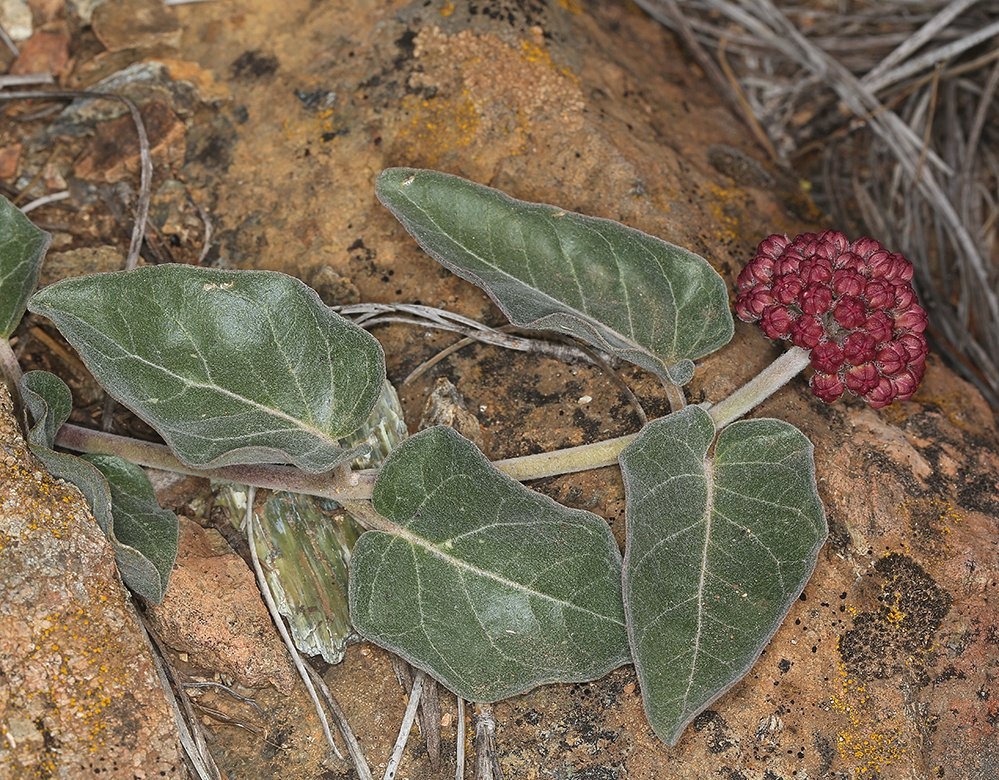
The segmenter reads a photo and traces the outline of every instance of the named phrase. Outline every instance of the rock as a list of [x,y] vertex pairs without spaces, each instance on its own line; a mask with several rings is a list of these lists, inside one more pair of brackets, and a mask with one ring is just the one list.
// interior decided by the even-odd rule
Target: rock
[[58,80],[68,72],[70,56],[69,52],[70,36],[65,23],[56,23],[36,32],[19,46],[20,55],[10,68],[11,74],[25,74],[50,73]]
[[[622,221],[703,254],[731,281],[764,235],[825,227],[790,179],[771,167],[661,28],[622,4],[524,3],[495,0],[483,3],[398,3],[390,13],[357,4],[308,11],[310,29],[321,47],[275,30],[280,21],[263,10],[243,23],[238,48],[204,47],[196,58],[223,73],[245,51],[266,51],[275,65],[266,79],[231,84],[240,113],[230,166],[219,177],[217,208],[224,254],[239,267],[277,268],[308,277],[320,263],[352,281],[365,301],[416,301],[502,324],[483,294],[438,269],[370,196],[374,175],[389,165],[432,166],[502,188],[511,194]],[[749,675],[696,719],[673,749],[652,735],[630,667],[587,685],[549,686],[495,705],[498,759],[507,777],[581,776],[645,778],[889,776],[990,778],[996,772],[997,583],[995,486],[999,480],[995,423],[975,391],[934,361],[915,401],[877,413],[852,402],[825,407],[797,380],[757,412],[786,419],[805,431],[816,445],[819,486],[834,531],[808,587]],[[595,369],[473,346],[450,356],[430,373],[446,374],[477,414],[496,458],[573,445],[634,431],[637,420],[612,382]],[[693,401],[718,400],[770,362],[776,350],[754,330],[740,325],[732,345],[702,361],[688,393]],[[617,472],[610,469],[536,484],[557,499],[607,517],[618,539],[623,539],[623,493]],[[389,327],[379,331],[393,378],[406,375],[454,339]],[[381,741],[383,728],[350,688],[359,655],[331,673],[363,740]],[[656,383],[626,366],[621,371],[654,417],[667,409]],[[404,403],[415,420],[436,378],[428,376],[401,389]],[[332,104],[310,109],[297,94],[336,95]],[[413,778],[436,777],[428,765],[415,759],[405,765]]]
[[[306,278],[332,279],[364,300],[440,305],[499,326],[504,320],[481,292],[438,268],[375,200],[372,181],[388,165],[430,165],[502,188],[511,194],[622,221],[703,254],[731,281],[764,235],[826,227],[791,179],[774,170],[663,30],[628,3],[408,0],[385,4],[288,0],[283,4],[249,3],[236,18],[223,3],[178,10],[186,26],[180,55],[229,84],[228,98],[177,179],[205,183],[224,263],[237,267],[278,269]],[[995,550],[999,461],[995,420],[976,392],[933,359],[923,387],[911,402],[876,412],[854,401],[826,407],[796,380],[757,411],[795,423],[815,442],[819,487],[833,531],[807,589],[750,673],[693,722],[674,749],[657,741],[646,722],[634,673],[627,666],[589,685],[548,686],[494,705],[498,759],[507,777],[655,778],[956,777],[983,780],[999,774],[995,679],[999,678],[999,573]],[[638,418],[610,378],[591,367],[476,345],[453,354],[400,393],[411,420],[417,420],[437,377],[446,375],[475,411],[496,458],[574,445],[635,431]],[[374,763],[389,753],[404,703],[383,651],[362,644],[326,674]],[[732,345],[700,362],[688,394],[693,402],[719,400],[771,361],[777,351],[753,329],[739,325]],[[623,489],[614,468],[533,484],[552,498],[605,516],[620,542],[624,529]],[[394,326],[379,330],[392,379],[400,379],[456,339]],[[257,742],[231,749],[233,728],[215,731],[234,777],[266,777]],[[440,771],[410,748],[401,771],[416,780],[454,774],[454,730],[447,728]],[[653,418],[668,409],[656,381],[625,366],[620,370]]]
[[186,653],[195,667],[252,688],[271,684],[287,694],[299,680],[262,601],[253,575],[242,558],[235,554],[216,530],[203,528],[182,517],[178,559],[167,593],[162,604],[149,607],[149,615],[157,633],[175,650]]
[[[134,175],[140,165],[140,146],[134,121],[129,114],[102,123],[98,126],[94,137],[74,167],[74,174],[81,179],[108,182],[114,182]],[[139,109],[149,141],[149,151],[155,167],[161,169],[183,161],[185,132],[184,124],[166,103],[154,99]]]
[[0,178],[5,179],[12,179],[16,176],[23,147],[21,143],[13,143],[0,148]]
[[77,488],[52,478],[26,448],[12,415],[10,396],[0,383],[0,671],[0,777],[74,778],[97,775],[109,778],[188,777],[167,698],[127,591],[120,582],[112,550],[97,525]]
[[143,51],[158,49],[174,50],[179,43],[181,31],[177,18],[164,5],[153,0],[107,0],[93,9],[91,19],[95,35],[108,51],[113,52],[128,49]]
[[25,0],[0,0],[0,23],[11,39],[16,42],[24,41],[31,37],[33,30],[32,10]]

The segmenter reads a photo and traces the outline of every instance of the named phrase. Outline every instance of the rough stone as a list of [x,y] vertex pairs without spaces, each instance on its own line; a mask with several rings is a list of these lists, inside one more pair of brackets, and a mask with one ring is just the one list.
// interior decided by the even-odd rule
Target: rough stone
[[[504,320],[481,292],[448,274],[427,258],[373,197],[374,176],[387,165],[432,166],[502,188],[513,195],[622,221],[704,254],[730,282],[765,234],[828,227],[793,179],[771,167],[667,33],[626,2],[394,0],[390,3],[246,0],[236,17],[224,3],[176,8],[184,32],[179,54],[229,86],[227,103],[190,120],[199,126],[182,178],[204,184],[222,265],[282,270],[310,280],[322,270],[365,300],[439,305],[499,326]],[[924,385],[911,402],[876,412],[854,401],[824,406],[797,380],[761,407],[757,414],[790,420],[815,442],[819,487],[833,531],[811,582],[749,675],[697,718],[674,749],[659,743],[646,723],[634,674],[627,666],[592,684],[544,687],[494,706],[498,759],[507,778],[678,778],[956,777],[983,780],[999,774],[999,707],[994,682],[999,676],[999,565],[996,554],[999,472],[996,420],[976,392],[931,357]],[[400,392],[413,428],[438,376],[447,377],[476,412],[493,457],[510,457],[634,432],[639,419],[614,382],[594,368],[475,345],[453,354]],[[405,704],[384,652],[365,643],[326,674],[376,769],[391,746]],[[732,344],[701,362],[688,393],[692,402],[719,400],[771,361],[777,350],[752,328],[739,326]],[[536,489],[607,518],[619,542],[624,532],[624,492],[614,469],[537,482]],[[454,338],[393,326],[379,330],[392,379],[400,380],[452,342]],[[229,770],[244,777],[269,777],[259,738],[240,738],[220,725]],[[416,780],[454,773],[454,719],[443,732],[442,769],[434,771],[413,739],[400,772]],[[656,381],[625,366],[620,372],[653,417],[669,408]],[[297,744],[316,744],[314,726],[275,716]]]
[[7,389],[0,382],[0,777],[82,778],[188,777],[175,731],[174,719],[138,619],[118,575],[113,552],[97,525],[78,489],[50,476],[28,450],[18,430]]
[[271,684],[286,693],[293,688],[298,678],[259,594],[253,574],[246,564],[214,529],[205,529],[185,518],[181,518],[181,534],[177,565],[164,601],[149,608],[150,617],[157,631],[173,649],[185,653],[203,673],[235,681],[249,689]]

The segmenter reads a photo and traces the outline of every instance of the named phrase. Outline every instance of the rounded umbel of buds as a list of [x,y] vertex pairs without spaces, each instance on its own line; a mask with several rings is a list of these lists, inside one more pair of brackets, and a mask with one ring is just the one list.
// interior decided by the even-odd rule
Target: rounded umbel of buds
[[809,383],[815,395],[826,403],[834,401],[847,391],[859,396],[876,409],[911,397],[922,379],[928,347],[924,333],[928,316],[917,301],[911,282],[914,268],[901,254],[891,252],[869,237],[850,242],[840,231],[817,233],[804,233],[792,239],[774,234],[762,241],[752,261],[742,270],[737,283],[736,313],[744,322],[757,322],[765,334],[773,340],[786,340],[810,352],[810,362],[815,371]]

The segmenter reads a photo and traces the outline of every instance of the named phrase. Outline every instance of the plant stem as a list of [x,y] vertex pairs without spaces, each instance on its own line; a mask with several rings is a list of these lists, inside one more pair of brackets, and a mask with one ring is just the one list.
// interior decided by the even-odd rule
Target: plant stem
[[617,464],[621,451],[636,438],[638,434],[628,435],[560,450],[494,461],[493,465],[509,476],[519,481],[525,481],[589,470]]
[[[377,473],[375,469],[352,471],[344,475],[337,473],[309,474],[288,466],[260,465],[231,466],[213,469],[198,469],[180,462],[166,446],[64,424],[56,438],[56,444],[76,451],[116,455],[140,465],[222,481],[255,486],[261,488],[294,492],[332,499],[342,503],[370,500]],[[593,443],[555,451],[494,461],[496,468],[518,481],[526,481],[616,465],[620,454],[639,434],[631,434]],[[809,363],[809,352],[797,347],[792,347],[752,380],[728,397],[708,409],[716,427],[720,428],[747,413],[802,371]]]
[[178,460],[166,446],[66,424],[61,427],[55,439],[56,445],[79,452],[114,455],[143,466],[184,474],[272,490],[282,490],[338,500],[369,499],[377,470],[352,471],[340,476],[336,471],[317,474],[310,474],[288,466],[264,465],[231,466],[212,469],[199,469],[185,464]]
[[16,388],[22,375],[22,371],[16,356],[9,342],[6,338],[0,338],[0,375],[7,380],[8,384],[11,388]]
[[809,364],[811,352],[793,345],[759,374],[732,394],[707,410],[718,429],[741,417],[786,384]]

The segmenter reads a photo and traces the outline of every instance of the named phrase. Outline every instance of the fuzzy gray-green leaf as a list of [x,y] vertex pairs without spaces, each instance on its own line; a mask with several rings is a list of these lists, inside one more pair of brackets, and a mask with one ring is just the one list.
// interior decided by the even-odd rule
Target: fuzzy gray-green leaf
[[607,353],[636,364],[680,385],[690,380],[693,360],[721,348],[732,337],[733,327],[725,283],[704,259],[682,248],[613,221],[580,215],[556,207],[519,201],[491,188],[436,171],[396,168],[384,170],[377,180],[377,195],[429,254],[457,275],[482,287],[517,327],[552,330],[574,336]]
[[71,395],[68,387],[56,375],[43,371],[33,371],[25,373],[20,382],[20,392],[34,422],[28,434],[29,448],[53,475],[76,485],[84,495],[97,523],[112,545],[120,574],[125,585],[151,602],[158,603],[163,599],[178,548],[178,521],[174,514],[157,506],[151,485],[141,469],[118,458],[107,456],[94,456],[101,468],[85,459],[52,449],[55,434],[68,418],[71,408]]
[[428,672],[466,700],[491,701],[517,694],[546,682],[594,680],[629,660],[620,592],[620,554],[605,521],[588,512],[566,508],[499,473],[472,444],[448,428],[437,427],[411,437],[389,457],[376,483],[373,501],[377,511],[397,527],[394,532],[368,530],[355,544],[350,563],[349,593],[352,621],[362,634]]
[[10,201],[0,195],[0,338],[7,338],[14,331],[24,314],[27,302],[36,286],[41,263],[51,239],[50,235],[34,226]]
[[[176,515],[158,505],[153,487],[145,473],[141,468],[118,457],[105,455],[88,455],[83,458],[100,471],[107,481],[110,490],[113,522],[113,539],[119,558],[118,564],[124,583],[155,603],[160,602],[165,594],[171,572],[178,553],[179,525]],[[128,564],[123,566],[121,548],[136,552],[127,554]],[[150,574],[148,565],[152,566],[156,574],[155,581]],[[143,561],[136,562],[139,555]]]
[[674,745],[689,721],[746,674],[807,582],[827,533],[824,511],[816,489],[811,442],[789,423],[767,419],[740,421],[723,428],[709,456],[716,430],[707,412],[697,407],[689,407],[649,425],[620,456],[627,498],[627,544],[624,567],[624,599],[633,656],[649,721],[662,740]]
[[109,393],[156,429],[182,461],[202,469],[244,463],[289,462],[308,472],[323,472],[357,455],[337,442],[361,426],[381,392],[384,376],[383,352],[374,338],[324,305],[313,290],[292,277],[272,272],[226,271],[179,265],[162,266],[69,279],[43,289],[30,300],[29,309],[52,319]]

